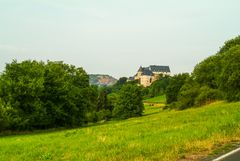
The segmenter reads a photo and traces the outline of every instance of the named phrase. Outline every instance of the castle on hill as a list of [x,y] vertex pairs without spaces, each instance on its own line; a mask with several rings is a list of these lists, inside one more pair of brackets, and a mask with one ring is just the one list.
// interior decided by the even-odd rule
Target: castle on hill
[[149,86],[161,76],[163,76],[163,77],[167,75],[170,75],[170,70],[169,66],[161,66],[155,65],[151,65],[148,67],[144,67],[140,66],[140,67],[137,72],[137,73],[133,78],[134,80],[138,80],[140,84],[144,86],[145,87]]

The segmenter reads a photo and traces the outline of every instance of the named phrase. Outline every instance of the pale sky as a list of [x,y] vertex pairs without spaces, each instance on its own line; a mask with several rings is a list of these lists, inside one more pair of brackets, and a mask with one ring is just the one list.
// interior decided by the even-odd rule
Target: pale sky
[[240,0],[131,0],[0,0],[0,71],[4,71],[5,63],[10,63],[12,59],[16,59],[20,61],[28,59],[47,60],[62,60],[67,63],[83,67],[88,73],[103,74],[109,74],[118,78],[122,76],[130,76],[134,75],[140,65],[144,66],[153,65],[169,65],[172,73],[191,72],[196,64],[205,58],[216,53],[226,40],[233,38],[240,34]]

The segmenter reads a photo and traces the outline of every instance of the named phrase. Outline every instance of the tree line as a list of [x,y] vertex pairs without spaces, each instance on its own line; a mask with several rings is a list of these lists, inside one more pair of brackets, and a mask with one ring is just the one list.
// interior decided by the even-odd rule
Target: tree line
[[[141,88],[142,95],[144,99],[155,97],[161,95],[166,95],[166,99],[167,107],[181,110],[192,107],[197,107],[211,103],[219,100],[234,101],[240,101],[240,40],[240,36],[239,36],[226,42],[215,55],[209,57],[197,64],[191,74],[187,73],[183,73],[177,74],[173,76],[159,76],[158,80],[154,81],[150,86],[145,88]],[[119,90],[123,84],[140,84],[136,81],[127,82],[127,78],[123,77],[112,87],[106,87],[105,91],[114,92]]]
[[173,76],[166,76],[164,77],[160,76],[158,80],[152,83],[152,85],[148,87],[143,89],[142,92],[144,98],[149,98],[165,94],[168,107],[180,110],[196,106],[201,106],[219,100],[236,101],[240,101],[240,39],[240,35],[235,38],[230,40],[225,42],[225,43],[216,54],[207,58],[195,66],[194,70],[191,74],[187,73],[183,73],[177,74]]
[[167,103],[168,107],[182,110],[188,108],[196,106],[201,106],[219,100],[236,101],[240,101],[240,36],[226,42],[215,55],[209,57],[196,65],[192,73],[183,73],[172,76],[160,76],[158,80],[152,83],[152,85],[146,88],[139,85],[137,81],[130,81],[125,77],[120,78],[114,86],[106,87],[89,86],[89,77],[83,68],[79,68],[62,62],[50,61],[46,63],[33,60],[29,60],[21,62],[14,61],[6,65],[4,72],[0,76],[0,131],[5,130],[21,130],[44,129],[58,127],[68,127],[81,126],[90,122],[95,122],[103,120],[118,119],[124,119],[142,115],[144,108],[142,100],[144,99],[161,95],[166,95]]
[[6,65],[4,72],[0,76],[0,130],[22,130],[43,129],[59,127],[69,127],[80,126],[89,122],[95,122],[101,120],[107,120],[113,118],[117,118],[124,119],[130,117],[142,115],[143,107],[141,91],[140,87],[134,84],[121,85],[116,91],[116,92],[110,95],[108,91],[97,87],[89,85],[89,77],[83,68],[78,68],[74,66],[60,62],[49,61],[45,63],[41,61],[29,60],[21,62],[14,61]]
[[216,54],[207,58],[195,66],[194,70],[191,74],[185,73],[179,74],[174,76],[170,78],[168,88],[167,86],[166,93],[167,103],[173,108],[183,109],[188,108],[194,106],[200,106],[219,100],[236,101],[240,101],[240,40],[240,36],[237,37],[226,42],[225,43]]

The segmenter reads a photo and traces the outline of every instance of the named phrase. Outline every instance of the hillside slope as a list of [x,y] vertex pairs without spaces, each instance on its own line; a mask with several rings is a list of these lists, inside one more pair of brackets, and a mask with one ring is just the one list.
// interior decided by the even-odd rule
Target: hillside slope
[[111,161],[144,160],[158,160],[173,161],[181,158],[187,160],[195,160],[204,155],[209,154],[212,150],[221,145],[233,141],[240,141],[240,102],[236,103],[229,103],[220,102],[200,108],[195,108],[182,111],[176,111],[162,110],[162,108],[146,106],[144,116],[120,121],[113,121],[90,125],[92,126],[70,130],[22,135],[1,137],[0,140],[0,159],[5,161],[12,160],[80,160],[84,161],[103,160]]
[[115,84],[117,81],[118,80],[112,77],[113,76],[98,74],[90,74],[89,76],[90,80],[90,84],[92,85],[103,86],[109,86]]

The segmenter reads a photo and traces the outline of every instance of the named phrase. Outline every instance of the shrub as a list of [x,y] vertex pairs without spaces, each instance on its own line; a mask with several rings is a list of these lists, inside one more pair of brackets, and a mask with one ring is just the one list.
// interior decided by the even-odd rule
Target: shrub
[[97,115],[95,111],[90,112],[86,113],[86,118],[85,123],[92,122],[97,122],[98,120]]
[[97,119],[98,121],[105,120],[109,120],[111,118],[111,114],[112,115],[110,110],[104,110],[106,109],[102,110],[101,110],[97,112],[96,111]]
[[223,95],[221,91],[217,89],[212,89],[207,86],[204,86],[200,88],[200,92],[195,101],[195,105],[198,106],[200,106],[208,104],[213,102],[217,100],[219,100],[223,98]]

